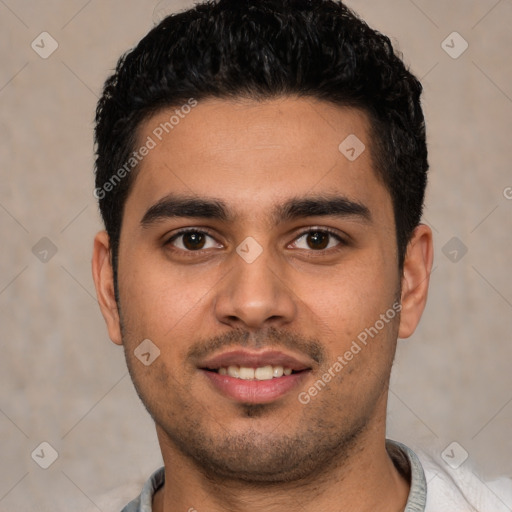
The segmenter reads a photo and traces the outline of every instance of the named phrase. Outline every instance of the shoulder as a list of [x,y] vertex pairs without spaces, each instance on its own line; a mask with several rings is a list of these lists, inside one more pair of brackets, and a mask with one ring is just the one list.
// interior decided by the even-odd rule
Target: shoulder
[[512,508],[512,478],[502,477],[492,480],[487,480],[480,475],[469,459],[457,467],[452,467],[431,450],[422,449],[414,449],[424,470],[427,487],[427,496],[425,512],[451,512],[455,511],[466,512],[510,512]]
[[164,467],[162,466],[155,471],[145,482],[135,481],[113,489],[92,499],[94,504],[88,512],[98,512],[98,508],[103,512],[151,512],[151,505],[154,492],[161,486],[164,480]]
[[94,504],[84,512],[98,512],[98,509],[104,512],[120,512],[127,504],[133,500],[140,494],[143,483],[137,481],[114,488],[97,496],[91,497],[91,500]]

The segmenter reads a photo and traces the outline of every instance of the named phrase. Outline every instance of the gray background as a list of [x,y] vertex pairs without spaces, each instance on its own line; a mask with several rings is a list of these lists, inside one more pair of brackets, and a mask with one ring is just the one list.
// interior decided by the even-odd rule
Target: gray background
[[[102,227],[93,195],[92,119],[100,87],[122,52],[135,44],[155,23],[157,2],[130,0],[50,0],[46,1],[0,0],[1,65],[0,70],[0,232],[2,240],[0,262],[1,348],[0,367],[0,511],[51,510],[83,510],[92,506],[99,494],[119,485],[132,482],[135,490],[161,462],[153,424],[135,394],[125,366],[122,350],[110,342],[96,301],[90,268],[93,234]],[[390,36],[425,87],[424,106],[428,124],[431,171],[424,221],[433,227],[436,247],[429,302],[418,330],[412,338],[400,341],[390,391],[388,437],[429,449],[442,464],[441,452],[455,440],[457,458],[469,453],[467,462],[484,478],[512,474],[512,341],[512,274],[509,266],[512,259],[512,188],[511,158],[512,73],[510,55],[512,47],[512,1],[354,0],[348,3],[372,25]],[[60,454],[46,471],[35,463],[30,454],[45,440]],[[60,45],[48,59],[41,58],[30,45],[46,30]],[[470,45],[456,60],[443,49],[442,42],[456,30]],[[460,49],[460,40],[447,38],[452,53]],[[168,12],[187,3],[174,1],[163,6]],[[58,251],[52,256],[48,242],[39,240],[48,237]]]

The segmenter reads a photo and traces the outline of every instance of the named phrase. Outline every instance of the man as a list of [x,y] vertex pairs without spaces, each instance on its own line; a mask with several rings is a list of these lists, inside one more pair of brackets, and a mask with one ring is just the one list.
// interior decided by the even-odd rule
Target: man
[[[163,20],[133,50],[121,58],[114,74],[107,80],[96,114],[96,195],[106,227],[94,240],[93,273],[99,301],[112,342],[123,346],[133,384],[155,423],[165,467],[153,473],[141,492],[123,511],[321,511],[395,511],[472,510],[486,502],[492,511],[509,510],[480,482],[476,499],[457,487],[403,444],[385,439],[387,389],[398,336],[405,339],[415,332],[426,302],[433,255],[432,230],[420,223],[428,168],[424,119],[420,103],[421,85],[394,53],[388,38],[371,29],[343,4],[328,0],[222,0],[203,4]],[[427,492],[426,468],[440,475]]]

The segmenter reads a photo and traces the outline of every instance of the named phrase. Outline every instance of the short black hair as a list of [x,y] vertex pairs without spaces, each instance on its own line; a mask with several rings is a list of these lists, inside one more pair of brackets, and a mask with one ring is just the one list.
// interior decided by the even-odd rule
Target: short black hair
[[168,16],[157,25],[130,51],[120,57],[114,73],[106,81],[96,112],[95,138],[96,150],[96,195],[110,241],[117,299],[117,260],[124,205],[135,175],[125,166],[135,148],[137,129],[143,121],[163,109],[209,98],[230,99],[249,98],[261,100],[290,96],[318,99],[337,105],[359,108],[368,115],[371,125],[371,157],[377,174],[389,190],[393,204],[398,250],[398,266],[402,269],[408,242],[422,215],[428,168],[425,123],[420,101],[423,86],[405,66],[401,55],[394,50],[388,37],[372,29],[348,7],[335,0],[213,0],[198,4],[188,10]]

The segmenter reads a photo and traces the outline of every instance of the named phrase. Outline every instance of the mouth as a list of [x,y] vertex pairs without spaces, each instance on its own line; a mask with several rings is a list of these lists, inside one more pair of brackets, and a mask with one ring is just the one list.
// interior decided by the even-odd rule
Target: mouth
[[276,351],[254,353],[243,350],[237,350],[216,356],[200,364],[198,368],[206,378],[212,388],[226,398],[243,403],[266,403],[274,401],[291,392],[294,388],[298,388],[312,369],[310,362],[291,355]]

